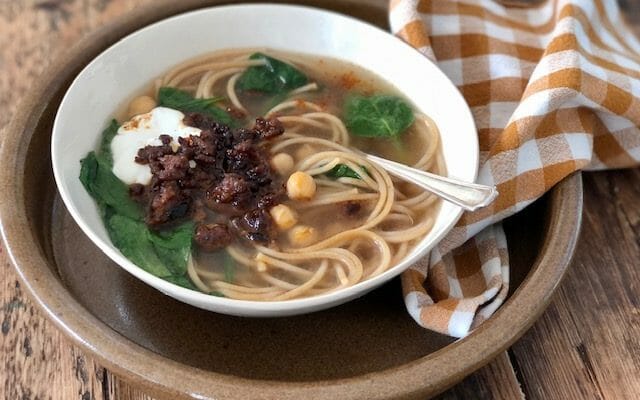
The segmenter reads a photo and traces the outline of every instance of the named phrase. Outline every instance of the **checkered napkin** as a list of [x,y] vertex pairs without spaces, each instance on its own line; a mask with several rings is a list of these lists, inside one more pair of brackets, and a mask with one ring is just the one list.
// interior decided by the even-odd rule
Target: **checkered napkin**
[[615,0],[566,0],[548,1],[530,8],[510,7],[488,0],[390,0],[390,19],[392,31],[435,62],[461,91],[472,110],[477,126],[480,145],[480,184],[497,185],[500,195],[491,206],[472,213],[466,213],[445,240],[432,252],[430,259],[407,270],[401,278],[408,312],[423,327],[456,337],[463,337],[494,313],[507,297],[509,278],[507,243],[500,221],[524,208],[569,174],[580,169],[592,170],[636,166],[640,157],[640,44],[626,25]]

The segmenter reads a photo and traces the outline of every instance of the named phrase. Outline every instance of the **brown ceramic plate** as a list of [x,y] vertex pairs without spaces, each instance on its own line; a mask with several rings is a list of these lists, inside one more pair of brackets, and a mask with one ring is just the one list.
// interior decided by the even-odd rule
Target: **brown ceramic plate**
[[[55,189],[49,157],[52,122],[60,101],[72,79],[92,58],[123,36],[143,26],[174,14],[224,2],[211,0],[161,0],[128,15],[116,23],[91,35],[49,70],[23,102],[4,136],[0,154],[4,166],[0,172],[0,215],[6,248],[25,286],[44,312],[67,336],[120,376],[161,398],[272,399],[356,399],[423,398],[443,390],[486,363],[516,340],[543,311],[568,265],[578,235],[582,205],[582,183],[580,175],[572,175],[554,188],[548,195],[505,223],[510,246],[512,291],[506,304],[488,321],[462,341],[457,341],[419,328],[405,312],[398,279],[364,297],[331,310],[302,316],[276,319],[247,319],[206,312],[176,301],[148,287],[108,260],[80,231],[66,211]],[[319,5],[386,26],[386,0],[298,1]]]

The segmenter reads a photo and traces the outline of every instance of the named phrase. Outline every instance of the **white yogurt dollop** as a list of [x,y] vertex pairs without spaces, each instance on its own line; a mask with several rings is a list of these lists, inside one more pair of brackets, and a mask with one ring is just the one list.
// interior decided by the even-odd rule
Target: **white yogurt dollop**
[[135,160],[138,150],[148,145],[160,145],[159,135],[169,135],[173,138],[172,145],[177,150],[177,137],[199,136],[202,130],[187,126],[183,122],[184,114],[179,111],[163,107],[156,107],[148,113],[136,116],[121,126],[111,143],[111,148],[113,156],[113,173],[121,180],[127,184],[139,183],[145,185],[150,183],[152,176],[149,166],[136,163]]

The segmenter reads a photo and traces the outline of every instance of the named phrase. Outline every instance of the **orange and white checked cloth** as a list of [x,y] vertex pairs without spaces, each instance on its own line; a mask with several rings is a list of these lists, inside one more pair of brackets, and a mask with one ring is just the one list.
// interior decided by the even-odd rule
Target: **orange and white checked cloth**
[[390,19],[392,31],[435,62],[460,90],[471,108],[477,125],[481,152],[479,183],[497,185],[500,195],[493,205],[473,213],[466,213],[448,236],[432,253],[429,261],[414,266],[402,275],[402,281],[406,305],[410,314],[423,327],[461,338],[494,313],[507,296],[509,277],[507,244],[500,221],[524,208],[569,174],[580,169],[622,168],[638,165],[640,157],[640,43],[626,25],[615,0],[550,0],[531,8],[509,7],[490,0],[390,0]]

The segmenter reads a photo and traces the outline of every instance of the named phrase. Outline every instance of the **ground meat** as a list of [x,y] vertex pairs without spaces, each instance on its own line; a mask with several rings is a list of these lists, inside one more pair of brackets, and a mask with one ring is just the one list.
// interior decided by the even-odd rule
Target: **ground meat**
[[147,215],[146,216],[146,223],[151,226],[157,226],[185,216],[189,208],[190,199],[184,195],[176,181],[165,181],[152,188],[150,194],[150,201]]
[[179,138],[179,143],[181,146],[181,153],[188,157],[188,158],[201,163],[211,165],[215,165],[217,160],[218,138],[210,131],[203,131],[200,136],[190,136],[186,138]]
[[150,145],[138,150],[137,155],[135,159],[136,162],[142,164],[148,164],[154,160],[156,160],[163,156],[172,154],[174,153],[173,149],[170,145],[172,137],[168,135],[160,135],[159,138],[162,144],[158,146],[152,146]]
[[260,158],[257,153],[257,149],[250,140],[244,140],[241,142],[236,144],[230,149],[226,151],[227,164],[225,165],[227,170],[236,171],[245,171],[255,165],[259,165],[260,161]]
[[272,230],[273,225],[272,220],[269,213],[264,210],[256,209],[245,214],[243,218],[245,224],[250,232],[262,232],[266,233]]
[[146,187],[144,185],[136,183],[129,186],[129,195],[137,202],[141,203],[145,203],[148,199],[146,191]]
[[247,170],[246,173],[247,178],[251,181],[256,182],[257,185],[266,186],[270,184],[272,180],[271,171],[271,167],[265,163],[261,163]]
[[275,234],[275,225],[268,211],[261,209],[255,209],[246,213],[241,217],[234,218],[232,221],[232,227],[237,236],[242,237],[250,241],[262,244],[268,244],[270,240]]
[[151,163],[151,169],[152,173],[158,180],[163,181],[172,180],[174,181],[183,179],[187,176],[187,172],[189,168],[189,159],[183,154],[176,155],[176,154],[161,156],[157,161]]
[[254,129],[257,133],[262,139],[269,139],[281,135],[284,131],[282,123],[277,119],[268,119],[258,118],[255,125]]
[[205,114],[197,113],[187,113],[185,116],[183,121],[185,125],[194,127],[200,129],[204,131],[206,130],[215,131],[222,128],[225,128],[225,126],[216,122]]
[[169,145],[172,141],[173,140],[172,136],[164,134],[163,134],[158,137],[163,145]]
[[204,114],[187,113],[183,121],[186,125],[201,129],[201,134],[178,139],[179,147],[174,151],[169,135],[160,137],[162,144],[157,146],[148,146],[138,151],[136,162],[150,165],[153,180],[148,188],[131,188],[132,197],[147,198],[147,223],[150,227],[158,229],[188,215],[199,223],[200,234],[196,233],[196,242],[205,250],[214,248],[208,238],[221,235],[223,224],[213,230],[210,225],[201,223],[207,219],[203,205],[220,217],[212,222],[235,220],[231,232],[237,237],[266,244],[276,236],[271,218],[266,210],[282,201],[284,192],[281,180],[271,169],[264,142],[282,134],[284,130],[278,119],[257,119],[254,127],[250,129],[232,129],[216,122]]
[[351,218],[355,218],[359,216],[362,206],[360,202],[354,201],[347,201],[340,204],[341,206],[342,213],[346,216]]
[[232,241],[232,237],[227,226],[223,224],[201,224],[196,227],[194,236],[194,240],[199,247],[203,250],[209,252],[215,251],[223,248],[229,245]]
[[286,196],[285,190],[283,186],[280,186],[277,191],[264,194],[258,201],[257,206],[260,209],[269,209],[285,200]]
[[246,201],[251,192],[249,183],[241,175],[233,173],[226,173],[220,183],[213,188],[210,192],[209,198],[216,202],[225,204],[230,203],[238,206],[245,201]]

